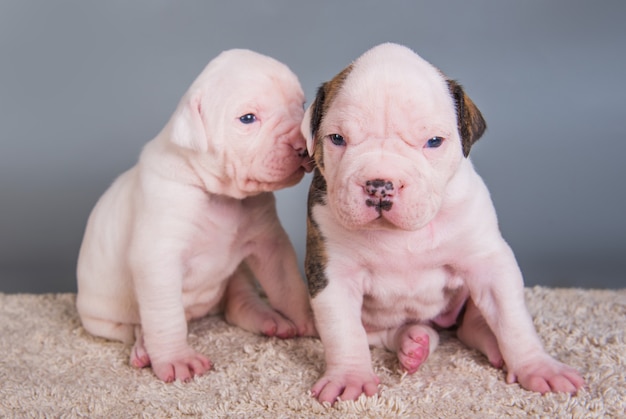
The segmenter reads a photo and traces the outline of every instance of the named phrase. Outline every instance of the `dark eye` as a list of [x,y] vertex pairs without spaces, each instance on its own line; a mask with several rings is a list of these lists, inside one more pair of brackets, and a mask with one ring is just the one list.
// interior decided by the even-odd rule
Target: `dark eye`
[[344,139],[341,135],[337,134],[331,134],[329,137],[331,141],[334,145],[341,146],[345,146],[346,144],[345,140]]
[[443,139],[442,137],[434,137],[430,139],[429,139],[426,144],[425,147],[428,148],[437,148],[442,145]]
[[249,113],[240,117],[239,120],[244,124],[250,124],[256,121],[256,119],[257,119],[255,115],[251,113]]

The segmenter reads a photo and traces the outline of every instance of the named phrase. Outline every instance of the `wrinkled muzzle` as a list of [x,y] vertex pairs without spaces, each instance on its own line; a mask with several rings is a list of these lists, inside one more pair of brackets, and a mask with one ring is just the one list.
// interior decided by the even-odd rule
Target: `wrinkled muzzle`
[[345,170],[337,174],[338,183],[329,182],[330,204],[338,219],[348,229],[365,228],[369,229],[394,228],[405,230],[416,230],[428,224],[439,210],[442,195],[436,183],[428,173],[422,173],[410,164],[404,164],[393,158],[381,159],[379,158],[369,164],[365,164],[353,170]]

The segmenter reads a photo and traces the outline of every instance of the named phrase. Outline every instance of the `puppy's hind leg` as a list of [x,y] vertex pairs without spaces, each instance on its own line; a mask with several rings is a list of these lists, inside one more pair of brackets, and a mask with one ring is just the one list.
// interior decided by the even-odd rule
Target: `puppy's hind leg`
[[491,365],[497,368],[502,368],[504,364],[503,358],[498,345],[496,337],[487,324],[486,321],[472,300],[468,299],[465,310],[462,318],[461,323],[457,331],[457,337],[466,345],[483,353],[488,359]]
[[125,343],[132,343],[134,338],[134,342],[130,356],[130,365],[137,368],[142,368],[150,366],[150,359],[144,345],[143,336],[139,325],[133,325],[125,323],[118,323],[91,317],[83,316],[82,319],[83,327],[92,334],[103,337],[108,339],[121,341]]
[[81,321],[83,326],[90,334],[112,340],[120,341],[126,343],[132,343],[134,339],[134,328],[133,324],[112,321],[81,314]]
[[401,366],[407,373],[411,374],[415,373],[428,357],[437,347],[439,340],[439,335],[434,329],[427,325],[423,324],[410,323],[400,327],[379,332],[368,333],[368,340],[371,345],[381,345],[391,351],[396,352]]
[[253,333],[282,338],[291,338],[296,335],[297,329],[293,323],[271,307],[268,303],[261,298],[259,289],[255,285],[253,276],[246,264],[242,263],[231,277],[224,298],[224,309],[226,321]]

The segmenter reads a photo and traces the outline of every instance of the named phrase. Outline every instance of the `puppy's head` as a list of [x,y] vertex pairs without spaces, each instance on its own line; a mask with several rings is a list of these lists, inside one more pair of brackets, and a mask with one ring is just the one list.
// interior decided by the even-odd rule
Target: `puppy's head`
[[393,44],[382,44],[368,51],[331,80],[320,87],[316,99],[306,112],[301,128],[307,140],[307,147],[326,183],[327,203],[340,223],[347,228],[397,228],[415,231],[430,222],[439,210],[448,183],[457,170],[463,158],[468,156],[472,144],[480,138],[486,127],[483,117],[458,84],[445,78],[441,72],[407,48]]
[[304,94],[297,78],[285,65],[269,57],[247,50],[236,50],[224,51],[210,62],[194,82],[182,99],[172,118],[170,140],[187,152],[193,154],[203,169],[208,171],[222,182],[229,185],[228,193],[236,197],[241,197],[291,186],[299,182],[306,170],[310,170],[310,159],[307,155],[305,141],[299,129],[303,114]]

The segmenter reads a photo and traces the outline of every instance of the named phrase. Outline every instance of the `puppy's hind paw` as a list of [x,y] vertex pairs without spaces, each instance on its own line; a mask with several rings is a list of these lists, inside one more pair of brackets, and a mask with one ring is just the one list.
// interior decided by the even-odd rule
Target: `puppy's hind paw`
[[296,329],[294,325],[288,320],[283,317],[278,313],[275,313],[264,320],[261,327],[261,334],[272,337],[277,337],[282,339],[286,339],[293,338],[296,334]]
[[405,328],[398,331],[398,348],[397,353],[398,359],[403,369],[409,374],[414,374],[426,360],[431,352],[436,346],[438,342],[438,336],[435,331],[427,326],[418,325],[409,325]]
[[136,368],[142,368],[150,366],[151,362],[148,354],[142,342],[136,341],[134,345],[131,350],[130,359],[130,365]]
[[296,326],[288,319],[274,309],[256,295],[252,295],[247,298],[241,298],[229,301],[226,307],[225,316],[227,322],[250,332],[267,336],[285,339],[295,337],[297,334]]

